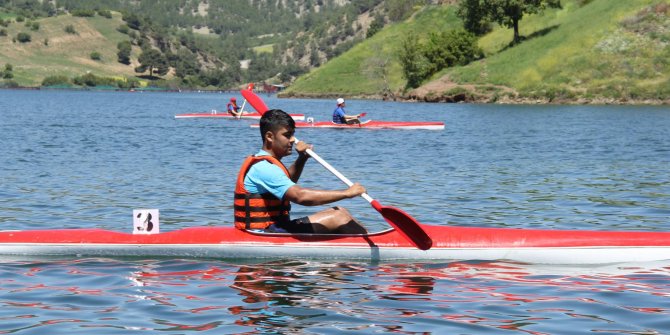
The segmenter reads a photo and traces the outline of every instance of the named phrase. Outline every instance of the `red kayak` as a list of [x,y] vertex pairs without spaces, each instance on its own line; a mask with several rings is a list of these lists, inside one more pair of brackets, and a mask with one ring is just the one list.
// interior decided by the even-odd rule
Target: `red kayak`
[[[262,114],[257,112],[252,112],[244,113],[240,118],[236,118],[236,117],[224,111],[219,111],[213,110],[210,112],[188,113],[184,114],[179,114],[175,115],[175,119],[186,118],[213,118],[236,119],[252,119],[257,120],[261,118]],[[305,119],[305,114],[289,114],[293,119],[297,121],[301,121]]]
[[[364,121],[360,124],[338,124],[331,122],[316,122],[308,118],[308,122],[296,122],[296,128],[327,128],[350,129],[416,129],[439,130],[444,130],[444,122],[431,122],[409,121],[380,121],[370,120]],[[244,97],[256,111],[263,113],[269,109],[265,103],[251,90],[242,90],[241,92]],[[259,127],[259,125],[250,125],[253,127]]]
[[197,257],[233,259],[238,258],[302,258],[325,259],[408,260],[502,260],[541,264],[597,264],[670,260],[670,232],[598,231],[556,230],[438,226],[420,224],[434,242],[431,249],[421,251],[394,229],[364,235],[276,234],[244,231],[231,227],[196,227],[150,235],[132,234],[99,229],[67,229],[20,231],[0,231],[0,255],[11,256],[15,259],[19,256],[118,257]]
[[[425,122],[403,121],[383,121],[369,120],[359,124],[338,124],[326,121],[314,122],[296,122],[296,128],[325,128],[348,129],[412,129],[435,130],[443,130],[445,127],[444,123],[440,122]],[[258,124],[252,124],[251,127],[258,127]]]

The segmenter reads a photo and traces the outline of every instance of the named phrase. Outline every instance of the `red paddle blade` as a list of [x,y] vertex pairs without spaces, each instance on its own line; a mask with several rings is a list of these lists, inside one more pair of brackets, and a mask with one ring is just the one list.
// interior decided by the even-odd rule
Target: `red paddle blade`
[[250,90],[242,90],[240,91],[242,95],[256,111],[262,114],[269,110],[269,109],[265,103],[264,103],[260,97]]
[[419,249],[424,250],[429,250],[432,246],[432,240],[421,227],[417,220],[413,218],[408,214],[401,210],[393,207],[382,206],[378,201],[374,200],[371,204],[384,218],[388,223],[398,231],[402,236]]

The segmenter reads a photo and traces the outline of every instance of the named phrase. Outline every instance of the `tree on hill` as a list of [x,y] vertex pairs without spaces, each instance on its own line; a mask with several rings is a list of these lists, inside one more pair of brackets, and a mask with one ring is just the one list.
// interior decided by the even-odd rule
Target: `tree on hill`
[[411,88],[417,88],[426,77],[428,63],[421,50],[421,46],[416,38],[409,33],[404,39],[398,56],[403,69],[403,75],[407,81],[406,87]]
[[[380,15],[371,32],[412,13],[427,0],[299,0],[294,1],[244,0],[181,0],[177,1],[151,0],[0,0],[0,40],[4,34],[19,43],[19,37],[27,40],[27,36],[16,36],[16,29],[3,29],[8,23],[31,21],[54,15],[70,15],[112,17],[112,13],[120,13],[123,21],[117,30],[127,36],[132,48],[127,43],[117,48],[118,61],[123,64],[134,64],[136,55],[131,48],[160,50],[172,68],[185,78],[199,76],[196,71],[216,68],[233,71],[233,75],[226,78],[239,78],[231,86],[245,82],[248,78],[267,79],[261,76],[275,77],[280,72],[284,78],[291,78],[323,63],[346,51],[364,38],[369,24],[364,18],[376,14]],[[255,47],[273,45],[273,50],[282,50],[271,54],[272,60],[253,56]],[[172,54],[180,50],[180,45],[188,48],[195,57],[178,57],[178,62]],[[240,61],[251,58],[256,62],[251,71],[244,69],[237,70]],[[78,34],[69,18],[64,29],[71,34]],[[10,20],[4,13],[13,13]],[[157,74],[157,68],[153,68],[153,75]]]
[[200,71],[200,64],[198,63],[197,56],[191,52],[186,48],[182,48],[175,54],[171,54],[171,57],[168,59],[172,67],[174,67],[176,76],[183,79],[190,75],[197,75]]
[[366,34],[366,37],[369,38],[371,37],[382,29],[383,29],[384,25],[384,16],[379,13],[375,15],[373,20],[370,25]]
[[117,51],[118,62],[124,64],[129,65],[130,63],[130,58],[132,47],[130,42],[128,41],[122,41],[117,44],[118,52]]
[[414,33],[407,34],[401,45],[398,56],[403,69],[403,74],[407,82],[407,88],[416,88],[426,79],[445,68],[458,65],[463,65],[480,58],[484,55],[477,44],[477,39],[475,35],[468,32],[463,29],[457,29],[438,33],[431,33],[425,42],[419,42]]
[[19,32],[16,37],[16,41],[17,40],[22,43],[27,43],[31,41],[31,35],[27,33],[23,32]]
[[121,20],[125,21],[129,28],[136,30],[139,30],[142,23],[141,19],[138,15],[131,13],[124,13]]
[[491,30],[491,23],[490,23],[485,10],[485,4],[477,0],[469,1],[471,0],[464,0],[459,3],[457,10],[457,14],[463,21],[464,28],[468,31],[477,35],[482,35]]
[[149,49],[142,52],[139,57],[138,61],[141,65],[135,68],[135,72],[140,73],[146,72],[148,69],[149,73],[149,77],[153,77],[154,73],[160,76],[166,75],[169,70],[169,65],[167,60],[163,54],[159,51],[155,49]]
[[13,72],[13,67],[11,64],[7,63],[5,66],[5,67],[4,71],[0,72],[2,74],[2,78],[5,79],[11,79],[14,77]]
[[547,8],[561,8],[561,4],[560,0],[489,0],[485,1],[475,0],[461,0],[458,12],[466,24],[466,29],[470,29],[473,33],[481,33],[480,29],[482,25],[482,20],[486,19],[514,29],[514,34],[513,43],[518,43],[521,39],[519,32],[519,22],[523,17],[524,14],[533,14],[542,12]]
[[389,18],[393,22],[399,22],[408,18],[414,11],[413,7],[421,2],[417,0],[387,0],[383,2]]

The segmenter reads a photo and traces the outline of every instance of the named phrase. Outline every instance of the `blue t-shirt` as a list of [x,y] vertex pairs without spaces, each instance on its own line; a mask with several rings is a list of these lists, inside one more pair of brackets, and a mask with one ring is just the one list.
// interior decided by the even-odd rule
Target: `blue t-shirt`
[[[286,175],[281,167],[264,160],[252,165],[244,180],[244,186],[247,191],[253,194],[259,194],[270,193],[279,199],[283,199],[284,195],[289,188],[296,184]],[[269,156],[270,154],[263,150],[261,150],[254,156]]]
[[342,124],[346,123],[345,116],[345,112],[343,107],[339,106],[334,110],[332,117],[332,122],[340,124]]

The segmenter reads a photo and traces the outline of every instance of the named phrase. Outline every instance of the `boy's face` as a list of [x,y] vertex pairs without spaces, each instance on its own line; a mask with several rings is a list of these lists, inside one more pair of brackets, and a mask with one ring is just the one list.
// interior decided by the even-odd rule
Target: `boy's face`
[[286,127],[280,127],[275,132],[266,132],[266,139],[270,145],[270,148],[275,156],[278,158],[284,157],[292,154],[293,146],[295,142],[295,136],[294,138],[295,129],[291,129]]

